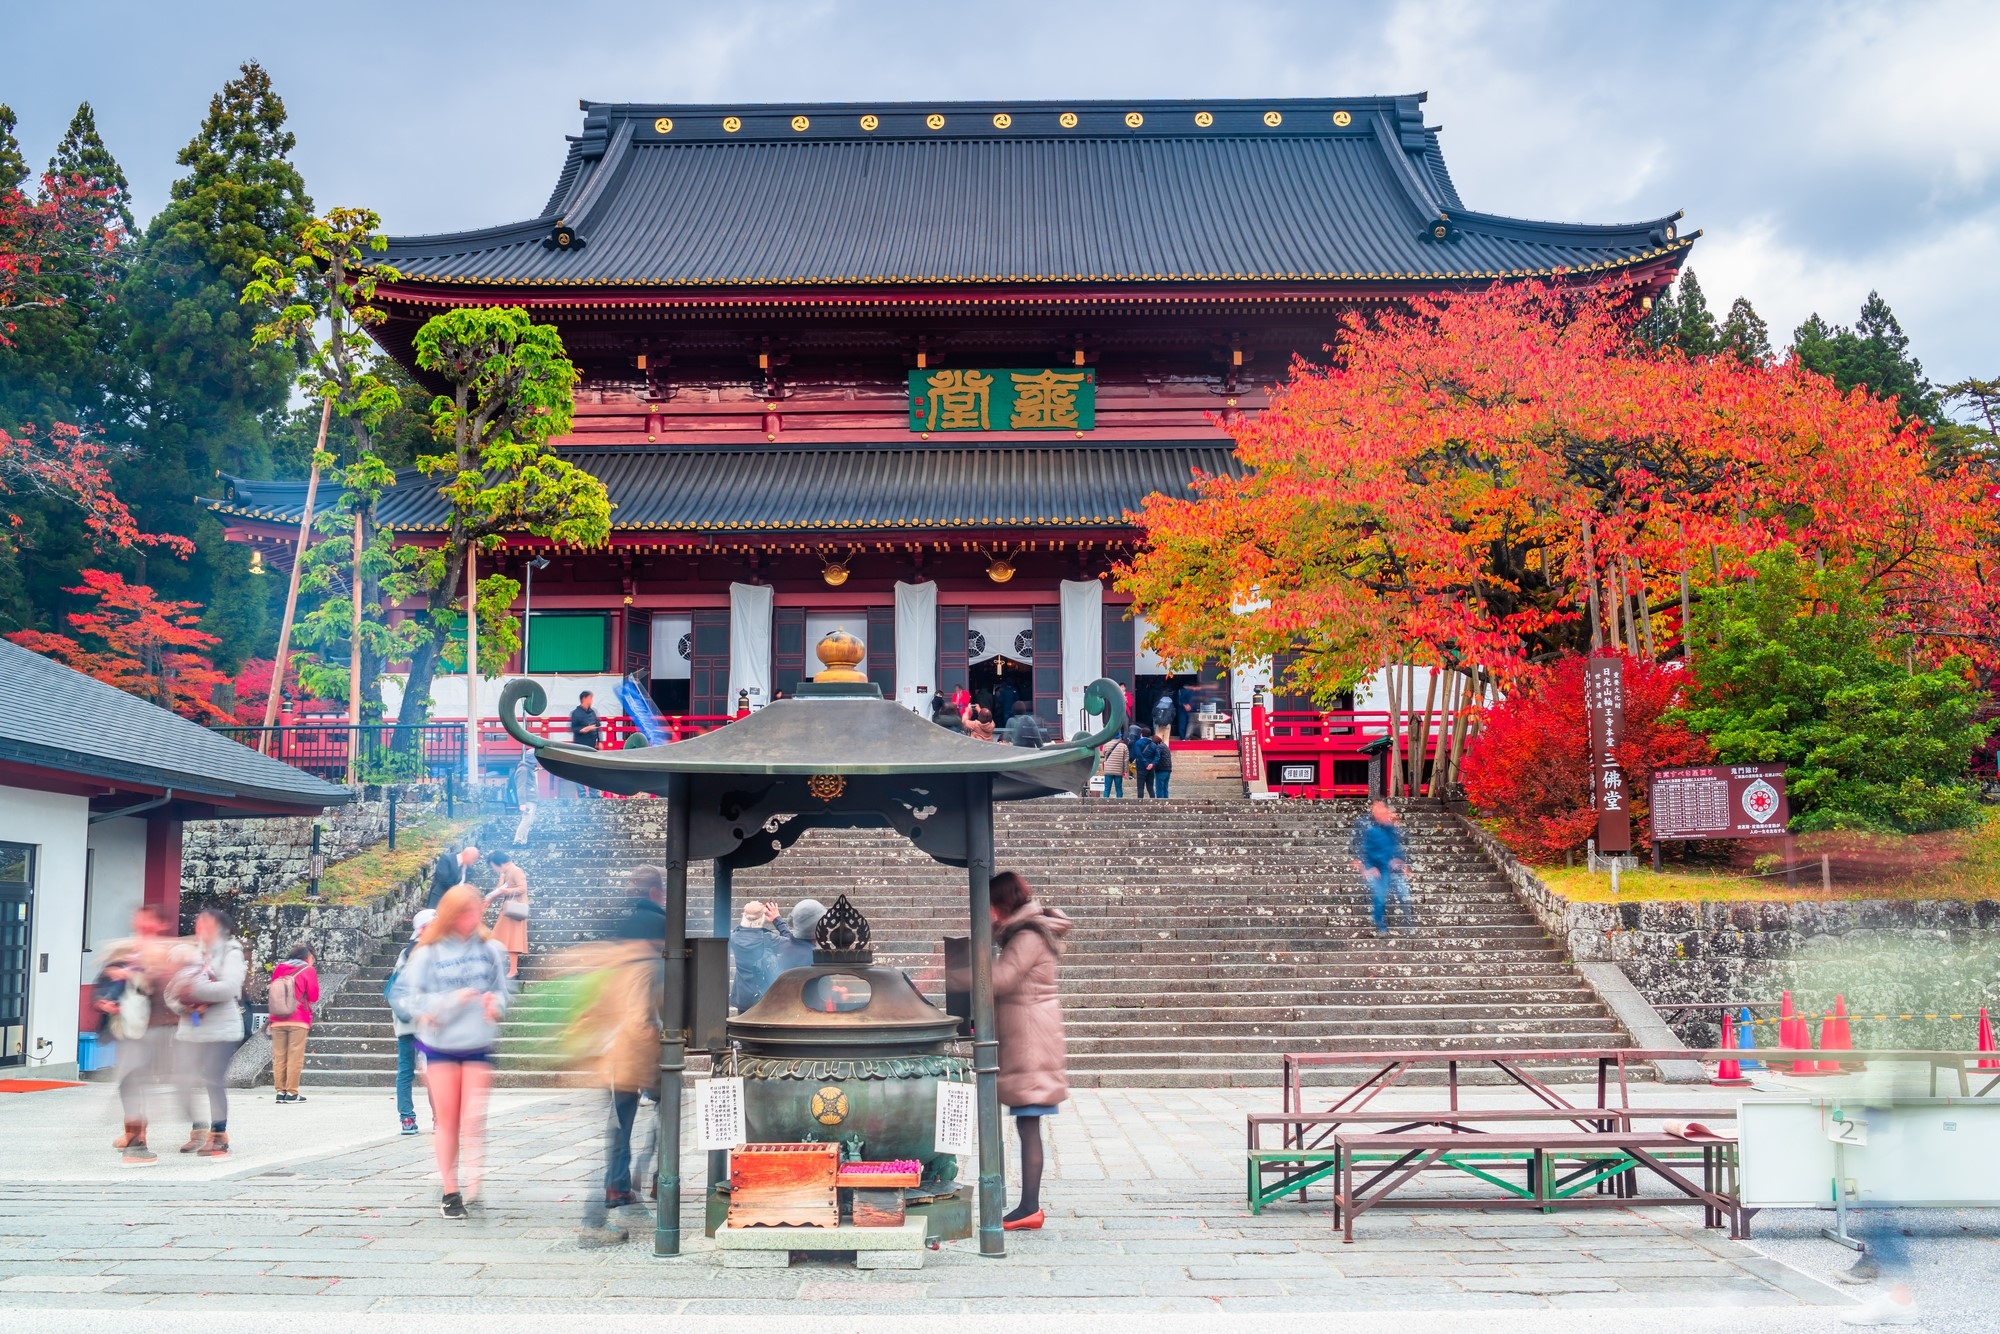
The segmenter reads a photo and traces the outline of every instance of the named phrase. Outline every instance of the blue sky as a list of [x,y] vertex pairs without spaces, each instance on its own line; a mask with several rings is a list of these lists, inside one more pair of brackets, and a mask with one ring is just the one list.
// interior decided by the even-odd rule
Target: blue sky
[[2000,374],[2000,76],[2000,3],[1679,3],[1235,3],[932,4],[788,3],[375,3],[314,7],[260,3],[0,3],[0,27],[12,52],[0,81],[31,162],[46,160],[78,100],[92,101],[104,136],[132,179],[142,220],[159,207],[211,93],[247,58],[270,68],[299,138],[297,157],[317,205],[371,205],[395,232],[454,230],[532,216],[547,195],[582,99],[672,102],[1355,95],[1423,90],[1466,204],[1486,211],[1587,222],[1625,221],[1682,209],[1705,234],[1691,260],[1717,310],[1747,293],[1781,340],[1812,310],[1845,324],[1873,287],[1896,309],[1933,381]]

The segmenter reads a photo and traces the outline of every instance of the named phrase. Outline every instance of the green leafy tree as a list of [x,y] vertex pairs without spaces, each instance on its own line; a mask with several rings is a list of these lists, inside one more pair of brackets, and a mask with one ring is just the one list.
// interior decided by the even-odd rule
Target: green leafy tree
[[[262,257],[241,299],[248,306],[279,309],[277,316],[256,329],[255,342],[295,346],[307,364],[300,384],[310,397],[329,403],[341,426],[338,452],[315,456],[312,465],[333,474],[341,489],[339,502],[321,520],[323,533],[346,537],[347,557],[343,565],[338,542],[315,543],[300,588],[316,605],[296,626],[297,643],[318,655],[315,665],[300,670],[307,687],[323,698],[349,699],[352,672],[350,653],[360,635],[360,696],[363,722],[379,716],[378,682],[383,663],[410,647],[387,622],[379,581],[394,568],[393,534],[379,529],[375,510],[384,491],[395,483],[393,468],[376,452],[375,429],[405,405],[397,388],[377,375],[368,332],[387,317],[373,302],[378,284],[401,275],[375,259],[386,247],[378,215],[366,209],[339,208],[302,226],[293,239],[289,259]],[[360,617],[356,624],[353,595],[358,580]]]
[[[400,733],[423,719],[438,666],[463,664],[463,640],[453,643],[458,608],[462,608],[468,553],[499,546],[503,533],[520,531],[576,546],[596,546],[608,537],[610,504],[602,482],[561,458],[548,442],[570,429],[577,375],[554,328],[535,324],[523,308],[459,308],[428,320],[414,339],[417,364],[450,388],[432,402],[433,431],[440,450],[418,457],[416,467],[434,478],[450,515],[441,544],[401,547],[401,569],[385,590],[396,599],[422,600],[424,636],[411,654],[411,667],[397,720]],[[514,579],[489,574],[478,580],[479,671],[497,676],[519,643],[519,629],[509,610],[519,587]]]
[[1695,609],[1694,687],[1683,719],[1707,737],[1721,764],[1784,763],[1795,830],[1849,829],[1912,832],[1964,825],[1977,815],[1976,790],[1967,778],[1968,759],[1992,727],[1975,719],[1980,699],[1963,658],[1921,661],[1908,637],[1884,631],[1883,601],[1848,567],[1820,568],[1786,545],[1748,560],[1753,578],[1709,589]]
[[311,216],[311,203],[290,155],[294,147],[283,104],[262,67],[250,62],[214,96],[199,131],[177,157],[186,173],[173,184],[169,204],[150,224],[119,297],[129,329],[124,346],[138,378],[131,405],[139,456],[129,471],[133,498],[149,522],[195,538],[197,553],[180,579],[157,578],[207,602],[204,628],[222,638],[217,658],[230,667],[257,651],[267,654],[276,627],[271,605],[275,581],[251,575],[247,551],[224,540],[221,525],[194,502],[220,471],[255,477],[270,475],[270,436],[282,421],[299,358],[293,347],[254,341],[254,329],[277,314],[239,301],[261,257],[285,254],[293,236]]
[[1878,398],[1895,399],[1902,415],[1935,426],[1943,421],[1939,396],[1924,375],[1920,362],[1909,353],[1909,340],[1887,303],[1871,290],[1852,329],[1830,325],[1815,312],[1793,332],[1792,356],[1806,367],[1829,377],[1842,391],[1862,387]]

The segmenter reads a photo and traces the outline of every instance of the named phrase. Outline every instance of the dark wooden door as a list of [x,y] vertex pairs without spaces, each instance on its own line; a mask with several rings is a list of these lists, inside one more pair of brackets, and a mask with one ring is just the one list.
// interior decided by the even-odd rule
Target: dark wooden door
[[866,612],[867,628],[866,648],[867,674],[870,681],[879,687],[884,699],[895,699],[897,686],[896,667],[895,610],[893,605],[870,606]]
[[1034,651],[1033,656],[1034,706],[1035,714],[1054,735],[1065,736],[1062,691],[1062,651],[1060,606],[1043,605],[1033,608]]
[[1102,608],[1103,623],[1102,638],[1104,675],[1129,691],[1132,687],[1135,669],[1135,625],[1128,615],[1129,607],[1108,605]]
[[730,662],[730,613],[725,608],[707,608],[692,611],[692,640],[690,656],[690,691],[691,711],[697,715],[721,715],[734,713],[735,701],[728,698]]
[[772,687],[774,699],[781,693],[787,698],[796,696],[798,685],[808,677],[806,655],[805,608],[776,608],[773,613]]
[[962,605],[954,606],[940,605],[938,609],[938,663],[936,678],[938,692],[949,701],[959,689],[969,688],[969,673],[967,639],[969,608]]
[[622,675],[630,676],[638,672],[638,679],[643,685],[649,682],[651,674],[651,611],[626,608],[624,616],[624,633]]

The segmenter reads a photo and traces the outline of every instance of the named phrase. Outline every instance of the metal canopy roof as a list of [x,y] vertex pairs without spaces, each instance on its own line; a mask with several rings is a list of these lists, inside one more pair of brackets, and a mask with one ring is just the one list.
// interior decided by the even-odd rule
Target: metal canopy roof
[[158,706],[6,641],[0,641],[0,761],[79,776],[107,785],[171,791],[180,801],[295,812],[302,808],[317,810],[349,801],[352,793],[255,751]]
[[[1244,472],[1227,442],[1040,445],[960,447],[936,440],[917,445],[689,446],[620,446],[561,449],[562,456],[604,481],[611,498],[613,531],[845,530],[972,529],[1000,526],[1071,527],[1125,526],[1151,493],[1187,494],[1193,473],[1235,476]],[[304,482],[268,482],[228,477],[228,496],[207,503],[221,515],[296,524],[304,507]],[[436,480],[406,468],[377,509],[382,524],[407,532],[439,530],[447,518]],[[339,490],[322,484],[316,506],[324,512],[337,502]]]
[[1621,268],[1685,248],[1672,215],[1616,226],[1531,222],[1464,209],[1416,95],[1383,98],[1045,103],[819,104],[793,106],[582,104],[586,114],[544,213],[521,223],[469,232],[392,238],[385,258],[411,282],[569,288],[1123,282],[1155,287],[1222,282],[1474,279]]
[[530,734],[515,715],[519,705],[538,715],[546,706],[546,696],[537,682],[517,679],[502,691],[499,719],[512,738],[535,750],[537,761],[560,777],[617,793],[656,792],[666,775],[725,776],[912,776],[993,775],[995,800],[1011,800],[1079,791],[1088,779],[1096,748],[1126,724],[1122,687],[1099,679],[1085,693],[1107,720],[1100,732],[1034,750],[978,740],[927,721],[865,684],[851,688],[852,693],[816,694],[802,686],[801,697],[780,700],[716,730],[675,743],[616,751],[595,750]]

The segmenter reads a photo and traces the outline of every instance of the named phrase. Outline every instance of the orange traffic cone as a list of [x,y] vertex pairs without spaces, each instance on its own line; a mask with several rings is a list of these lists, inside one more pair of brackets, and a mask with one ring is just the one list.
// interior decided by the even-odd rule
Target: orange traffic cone
[[[1996,1047],[1994,1028],[1986,1007],[1980,1007],[1977,1034],[1977,1050],[1983,1052],[1994,1052],[2000,1049]],[[1982,1069],[2000,1069],[2000,1059],[1980,1059],[1975,1068]]]
[[[1832,1015],[1825,1019],[1822,1030],[1822,1049],[1829,1051],[1853,1051],[1849,1019],[1844,1004],[1844,996],[1837,994]],[[1822,1073],[1839,1073],[1842,1068],[1841,1062],[1835,1061],[1820,1061],[1819,1068]]]
[[[1719,1086],[1748,1086],[1752,1082],[1743,1076],[1738,1060],[1731,1058],[1725,1058],[1719,1061],[1716,1075],[1710,1080],[1711,1084]],[[1737,1045],[1733,1016],[1725,1009],[1723,1016],[1721,1040],[1722,1049],[1735,1050]]]
[[[1778,1046],[1787,1050],[1799,1050],[1808,1045],[1801,1034],[1801,1021],[1794,1011],[1791,993],[1787,990],[1782,993],[1780,1015],[1778,1021]],[[1788,1065],[1788,1073],[1800,1073],[1802,1063],[1793,1059]]]

